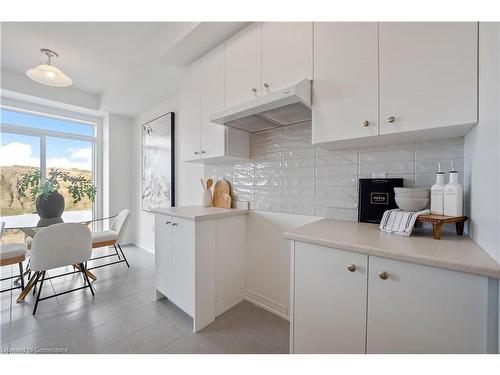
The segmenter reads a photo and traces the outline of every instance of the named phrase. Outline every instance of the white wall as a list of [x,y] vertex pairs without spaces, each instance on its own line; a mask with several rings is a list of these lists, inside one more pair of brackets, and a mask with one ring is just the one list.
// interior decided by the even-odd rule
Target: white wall
[[[131,209],[132,185],[132,170],[131,165],[132,157],[130,145],[132,141],[132,119],[127,117],[114,114],[108,114],[103,122],[103,215],[116,214],[122,210],[127,208]],[[132,242],[133,236],[132,226],[130,224],[124,241],[126,243]]]
[[500,263],[500,171],[500,58],[500,23],[480,23],[479,30],[479,123],[466,135],[464,150],[466,164],[465,169],[465,182],[468,195],[466,202],[470,218],[469,229],[469,234],[491,257]]
[[[465,189],[468,193],[466,199],[467,209],[470,217],[469,228],[469,234],[491,257],[500,263],[500,23],[488,23],[480,22],[479,27],[479,123],[465,136],[464,153],[466,162],[465,169]],[[498,347],[500,351],[500,316],[499,314],[498,327]],[[498,297],[498,311],[500,311],[500,287]]]
[[[134,228],[133,238],[133,242],[142,248],[152,252],[154,251],[154,215],[141,209],[141,165],[142,161],[141,144],[141,128],[142,124],[168,112],[174,112],[176,115],[175,128],[178,129],[180,116],[177,112],[178,108],[178,99],[177,96],[164,101],[150,108],[142,113],[133,120],[132,135],[130,152],[132,156],[131,164],[132,176],[132,221],[129,227]],[[176,158],[175,169],[175,184],[176,206],[184,205],[201,204],[201,196],[199,187],[199,180],[203,175],[203,165],[184,163],[180,163],[179,145],[182,141],[177,130],[175,138]]]
[[253,302],[266,308],[283,317],[288,317],[290,291],[290,241],[283,238],[283,233],[291,229],[320,219],[319,217],[287,214],[252,210],[247,217],[246,288],[246,297]]

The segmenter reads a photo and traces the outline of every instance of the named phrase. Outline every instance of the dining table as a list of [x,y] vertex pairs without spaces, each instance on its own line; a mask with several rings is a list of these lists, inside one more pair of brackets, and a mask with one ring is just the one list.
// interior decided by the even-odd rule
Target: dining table
[[[98,223],[107,220],[113,219],[117,215],[103,215],[97,216],[90,211],[78,210],[73,211],[64,211],[61,217],[53,218],[42,218],[36,213],[6,216],[0,216],[0,222],[5,222],[4,230],[20,230],[28,237],[34,238],[39,231],[48,226],[60,223],[80,223],[87,226],[94,223]],[[36,284],[30,280],[17,298],[17,302],[22,302]],[[95,281],[97,278],[91,271],[85,270],[88,276]],[[80,272],[80,267],[77,265],[73,265],[75,272]],[[57,276],[63,276],[67,274],[63,274]]]

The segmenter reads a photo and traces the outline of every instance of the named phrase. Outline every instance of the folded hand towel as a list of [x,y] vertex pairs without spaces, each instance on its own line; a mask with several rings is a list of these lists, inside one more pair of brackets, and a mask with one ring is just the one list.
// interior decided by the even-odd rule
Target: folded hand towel
[[394,234],[402,236],[410,236],[412,232],[415,222],[418,216],[421,215],[429,214],[431,210],[424,210],[417,212],[413,212],[403,211],[399,209],[392,209],[384,212],[382,219],[380,223],[380,230],[387,233]]

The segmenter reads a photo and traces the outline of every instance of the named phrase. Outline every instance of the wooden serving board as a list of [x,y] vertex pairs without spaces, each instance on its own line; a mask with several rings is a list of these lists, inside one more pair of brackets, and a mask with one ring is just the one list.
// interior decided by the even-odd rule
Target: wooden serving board
[[463,235],[465,221],[469,218],[466,216],[450,216],[436,215],[430,214],[428,215],[421,215],[417,217],[417,222],[427,222],[432,223],[433,227],[433,237],[438,240],[441,238],[442,228],[442,224],[448,224],[455,223],[457,235]]
[[229,195],[230,197],[230,186],[229,184],[226,180],[222,179],[224,180],[220,180],[215,184],[214,188],[213,199],[212,203],[213,207],[222,207],[222,197],[224,193]]
[[218,207],[225,208],[231,208],[231,204],[232,200],[231,196],[227,193],[222,193],[220,201],[220,206]]

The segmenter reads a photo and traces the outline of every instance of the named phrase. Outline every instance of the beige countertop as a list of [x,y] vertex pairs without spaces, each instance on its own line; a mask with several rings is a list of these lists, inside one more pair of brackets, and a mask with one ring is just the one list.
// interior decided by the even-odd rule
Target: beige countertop
[[151,211],[157,214],[167,215],[184,219],[196,221],[208,220],[212,219],[235,216],[244,214],[248,213],[248,209],[229,209],[212,207],[194,206],[182,206],[180,207],[162,208],[154,209]]
[[434,240],[428,231],[418,230],[410,237],[403,237],[380,232],[378,225],[373,224],[327,219],[324,219],[296,228],[285,233],[284,237],[288,239],[376,256],[469,273],[500,279],[500,265],[493,259],[479,246],[469,238],[450,234],[443,234],[442,240]]

